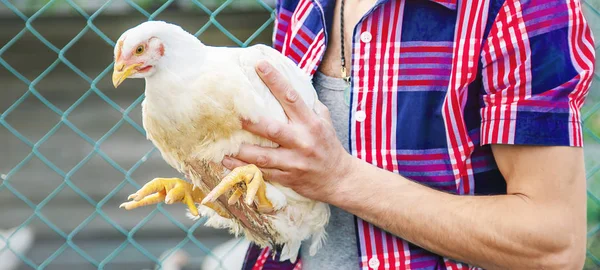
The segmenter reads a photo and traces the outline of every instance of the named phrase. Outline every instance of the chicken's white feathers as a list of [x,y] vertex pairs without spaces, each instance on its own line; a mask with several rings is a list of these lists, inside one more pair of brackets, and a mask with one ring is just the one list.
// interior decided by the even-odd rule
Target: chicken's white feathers
[[[278,147],[275,143],[250,133],[242,129],[239,121],[240,117],[256,122],[262,115],[283,122],[288,120],[283,108],[254,70],[259,60],[267,60],[286,78],[308,106],[314,108],[317,96],[311,82],[311,78],[290,60],[274,49],[264,45],[256,45],[245,48],[232,48],[207,46],[178,26],[162,22],[151,21],[144,23],[125,32],[119,39],[122,52],[115,50],[115,54],[131,51],[141,41],[160,42],[165,54],[152,64],[154,70],[146,77],[145,99],[143,103],[143,123],[148,137],[160,151],[166,162],[183,173],[189,175],[189,160],[203,160],[220,163],[225,155],[235,155],[242,144],[255,144],[268,147]],[[268,218],[277,235],[277,245],[284,245],[279,259],[296,261],[301,241],[312,239],[311,254],[315,253],[325,239],[325,227],[329,219],[330,211],[328,205],[308,199],[287,188],[272,182],[267,189],[267,196],[278,210]],[[220,217],[212,209],[200,206],[200,213],[208,217],[206,224],[218,228],[229,228],[234,235],[243,232],[250,241],[256,240],[237,222]],[[199,175],[192,175],[190,180],[197,186],[203,185]]]

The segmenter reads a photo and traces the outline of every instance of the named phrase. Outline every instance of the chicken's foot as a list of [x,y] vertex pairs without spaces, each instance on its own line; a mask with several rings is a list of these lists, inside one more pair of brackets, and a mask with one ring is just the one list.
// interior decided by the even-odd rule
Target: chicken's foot
[[273,211],[273,205],[266,195],[266,185],[262,173],[258,167],[250,163],[249,165],[238,167],[231,171],[203,200],[202,204],[214,202],[218,197],[230,190],[234,191],[227,203],[232,204],[236,203],[243,193],[243,188],[246,188],[245,204],[250,205],[256,201],[256,205],[259,212],[265,213],[269,213]]
[[[139,190],[135,193],[127,197],[129,201],[122,204],[118,207],[129,210],[144,206],[155,204],[162,202],[169,204],[180,202],[186,204],[189,209],[191,214],[195,216],[199,215],[198,210],[195,204],[200,202],[205,198],[205,194],[199,188],[195,188],[192,184],[182,179],[176,178],[156,178],[147,183]],[[224,218],[231,218],[227,211],[223,209],[219,205],[212,203],[207,203],[206,206],[212,209]]]

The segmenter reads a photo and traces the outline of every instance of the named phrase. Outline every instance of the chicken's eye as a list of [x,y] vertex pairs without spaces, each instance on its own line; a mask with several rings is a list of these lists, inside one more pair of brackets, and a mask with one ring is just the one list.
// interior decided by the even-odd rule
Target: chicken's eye
[[141,55],[144,51],[144,47],[145,46],[141,45],[137,47],[135,53],[137,55]]

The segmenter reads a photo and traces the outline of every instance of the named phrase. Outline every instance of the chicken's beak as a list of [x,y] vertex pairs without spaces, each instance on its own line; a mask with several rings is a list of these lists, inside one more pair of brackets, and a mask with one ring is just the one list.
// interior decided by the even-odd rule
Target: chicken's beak
[[125,79],[126,79],[137,72],[137,68],[141,66],[141,64],[135,64],[127,66],[124,63],[120,62],[116,62],[114,66],[114,68],[112,78],[113,84],[116,89]]

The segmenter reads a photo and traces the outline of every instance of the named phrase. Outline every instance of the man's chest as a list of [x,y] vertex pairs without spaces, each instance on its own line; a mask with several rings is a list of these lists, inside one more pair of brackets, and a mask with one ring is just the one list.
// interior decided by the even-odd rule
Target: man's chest
[[[274,38],[276,48],[292,59],[302,68],[311,75],[317,70],[331,77],[341,77],[342,59],[344,58],[348,77],[356,77],[362,69],[362,77],[367,76],[369,81],[376,84],[377,80],[385,80],[371,87],[382,86],[393,79],[386,74],[394,75],[396,82],[393,83],[394,91],[419,91],[423,90],[440,91],[442,85],[447,84],[452,67],[450,61],[452,59],[457,19],[457,11],[443,6],[433,1],[410,1],[345,0],[342,13],[342,1],[301,0],[287,7],[285,1],[280,10],[280,16]],[[376,91],[379,89],[360,89],[368,91]]]
[[[445,149],[446,145],[442,108],[451,79],[456,20],[456,11],[448,9],[430,1],[389,1],[385,2],[371,2],[370,7],[364,1],[362,10],[344,11],[344,42],[346,65],[351,81],[351,98],[350,107],[356,129],[352,133],[364,132],[373,128],[390,131],[389,136],[395,136],[396,146],[370,145],[361,145],[375,149],[385,148],[404,149]],[[319,71],[333,77],[341,77],[341,44],[342,37],[340,24],[341,14],[340,1],[338,1],[329,16],[325,18],[327,41],[322,62],[318,67]],[[364,141],[370,141],[381,134],[363,133]],[[412,131],[395,134],[397,130],[408,130]],[[345,19],[352,13],[352,20]]]
[[353,35],[355,27],[367,12],[374,7],[377,1],[375,0],[336,0],[332,16],[329,20],[331,21],[330,28],[328,32],[328,43],[323,58],[323,60],[319,67],[319,71],[330,77],[341,77],[342,57],[342,49],[344,50],[345,66],[348,73],[351,72],[352,67],[351,65],[352,59]]
[[[349,133],[352,154],[369,162],[390,170],[402,171],[400,164],[393,164],[401,151],[418,150],[417,156],[431,152],[442,153],[447,161],[438,168],[447,173],[448,182],[454,181],[455,166],[464,168],[465,157],[472,151],[477,139],[474,135],[479,127],[479,100],[477,95],[480,87],[480,49],[484,39],[488,11],[487,0],[473,5],[466,3],[459,9],[455,1],[415,0],[380,0],[370,7],[365,3],[361,10],[353,12],[354,16],[350,29],[344,28],[344,41],[350,51],[346,62],[351,68],[349,94]],[[320,0],[300,0],[294,3],[283,2],[280,8],[274,47],[293,60],[311,76],[319,68],[322,72],[329,67],[330,76],[339,77],[339,58],[341,34],[338,17],[341,10],[339,2]],[[424,166],[418,170],[430,171],[430,167]],[[460,153],[450,158],[448,153]]]

